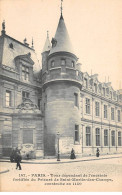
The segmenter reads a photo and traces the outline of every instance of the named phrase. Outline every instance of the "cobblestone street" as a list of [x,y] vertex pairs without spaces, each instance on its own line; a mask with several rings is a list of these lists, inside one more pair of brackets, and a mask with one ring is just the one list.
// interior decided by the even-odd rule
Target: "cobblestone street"
[[83,162],[68,163],[56,164],[29,164],[21,163],[22,166],[22,170],[16,170],[16,163],[2,162],[0,166],[10,170],[8,172],[1,174],[1,181],[2,191],[122,191],[122,158],[115,158],[113,159],[105,159]]

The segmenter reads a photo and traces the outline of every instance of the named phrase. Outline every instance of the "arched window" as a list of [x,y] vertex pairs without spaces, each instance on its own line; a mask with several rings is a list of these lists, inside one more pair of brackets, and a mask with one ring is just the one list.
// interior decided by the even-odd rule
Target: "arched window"
[[91,128],[90,127],[86,127],[86,146],[91,146]]

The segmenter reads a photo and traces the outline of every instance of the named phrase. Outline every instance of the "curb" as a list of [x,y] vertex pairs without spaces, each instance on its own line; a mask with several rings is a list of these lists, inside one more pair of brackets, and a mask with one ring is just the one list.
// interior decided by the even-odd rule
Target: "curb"
[[9,169],[3,171],[1,171],[0,174],[6,173],[9,172]]
[[[118,156],[114,157],[116,156],[112,157],[106,157],[100,158],[86,159],[75,160],[69,161],[62,161],[48,162],[38,162],[24,161],[20,162],[23,164],[25,163],[26,164],[54,164],[69,163],[81,162],[88,161],[102,160],[106,159],[121,158],[122,158],[122,156],[116,157]],[[10,161],[0,160],[0,162],[9,162],[12,163]]]

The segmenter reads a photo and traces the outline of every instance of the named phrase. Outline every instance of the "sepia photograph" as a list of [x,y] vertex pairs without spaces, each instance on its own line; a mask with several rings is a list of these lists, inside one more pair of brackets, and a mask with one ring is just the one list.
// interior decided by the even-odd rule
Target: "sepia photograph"
[[0,192],[122,192],[122,27],[122,0],[13,0],[0,0]]

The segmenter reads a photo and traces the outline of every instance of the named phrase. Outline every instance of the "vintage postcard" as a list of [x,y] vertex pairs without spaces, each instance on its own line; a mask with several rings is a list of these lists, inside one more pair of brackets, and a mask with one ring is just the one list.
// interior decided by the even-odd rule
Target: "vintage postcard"
[[4,192],[122,192],[122,81],[122,19],[122,0],[116,0],[25,0],[0,0],[0,109],[0,191]]

